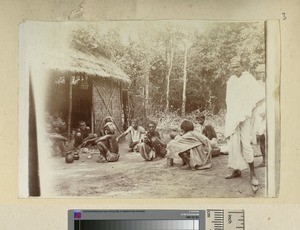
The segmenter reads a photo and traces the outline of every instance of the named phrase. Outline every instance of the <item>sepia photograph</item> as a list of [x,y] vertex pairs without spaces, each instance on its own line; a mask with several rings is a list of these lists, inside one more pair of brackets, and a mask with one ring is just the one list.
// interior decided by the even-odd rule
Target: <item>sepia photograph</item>
[[278,44],[276,30],[265,21],[158,20],[150,21],[49,22],[23,22],[19,28],[20,73],[19,104],[19,197],[86,197],[109,198],[224,198],[275,197],[278,191],[279,162],[279,150],[275,144],[280,142],[277,126],[279,111],[277,97],[272,97],[277,81],[278,55],[275,50]]

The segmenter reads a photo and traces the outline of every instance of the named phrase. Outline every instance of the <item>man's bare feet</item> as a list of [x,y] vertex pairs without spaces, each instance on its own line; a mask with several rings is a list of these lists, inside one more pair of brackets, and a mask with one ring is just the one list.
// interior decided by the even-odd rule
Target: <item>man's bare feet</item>
[[257,186],[252,185],[252,189],[253,193],[256,193],[258,191],[259,187]]
[[191,169],[190,165],[184,165],[186,166],[181,166],[180,169],[185,170],[190,170]]
[[259,183],[256,177],[254,175],[250,177],[250,182],[252,186],[258,186],[259,184]]
[[164,158],[157,156],[159,157],[154,158],[153,161],[158,161]]
[[107,163],[107,160],[102,156],[100,156],[97,161],[99,163]]
[[231,179],[239,177],[241,177],[241,171],[239,170],[234,170],[233,173],[226,176],[225,179]]

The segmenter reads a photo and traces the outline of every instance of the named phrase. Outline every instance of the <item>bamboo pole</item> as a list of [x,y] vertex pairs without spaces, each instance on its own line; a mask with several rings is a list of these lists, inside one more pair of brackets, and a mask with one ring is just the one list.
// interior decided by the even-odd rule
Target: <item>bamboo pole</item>
[[71,129],[72,113],[72,76],[70,76],[69,79],[69,104],[68,119],[68,138],[70,141],[71,137]]

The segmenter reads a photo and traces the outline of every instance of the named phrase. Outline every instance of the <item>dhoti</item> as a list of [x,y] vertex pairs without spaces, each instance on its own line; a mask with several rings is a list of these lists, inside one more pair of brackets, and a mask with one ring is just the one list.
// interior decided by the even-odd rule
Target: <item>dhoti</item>
[[247,118],[247,119],[239,124],[236,128],[235,132],[229,137],[228,142],[229,159],[228,160],[228,167],[237,170],[237,169],[242,170],[248,168],[248,163],[252,163],[254,160],[254,156],[252,147],[250,143],[251,141],[251,118]]

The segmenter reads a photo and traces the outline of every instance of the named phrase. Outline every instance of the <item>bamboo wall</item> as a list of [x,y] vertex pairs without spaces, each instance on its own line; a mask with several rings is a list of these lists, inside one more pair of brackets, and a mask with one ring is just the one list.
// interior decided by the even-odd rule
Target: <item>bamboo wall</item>
[[121,96],[120,92],[121,84],[117,82],[113,81],[109,79],[94,79],[93,92],[92,91],[93,99],[93,105],[95,124],[95,132],[99,133],[99,131],[103,125],[103,121],[106,116],[112,116],[114,119],[117,126],[120,131],[117,130],[117,133],[123,132],[122,115],[122,109]]

